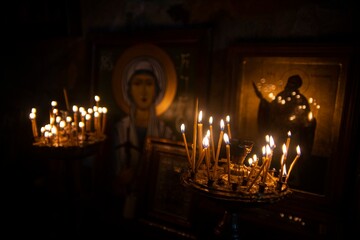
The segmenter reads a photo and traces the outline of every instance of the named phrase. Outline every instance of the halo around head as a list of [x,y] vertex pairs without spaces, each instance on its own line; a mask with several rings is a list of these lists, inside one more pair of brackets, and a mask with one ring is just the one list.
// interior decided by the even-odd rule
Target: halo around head
[[117,103],[125,113],[129,113],[129,108],[130,100],[127,89],[128,87],[128,82],[133,73],[140,68],[151,70],[154,74],[156,76],[160,91],[155,101],[156,105],[156,114],[159,115],[166,111],[171,104],[175,96],[177,87],[177,79],[174,65],[171,59],[163,49],[151,44],[140,44],[127,49],[118,59],[115,65],[112,78],[112,83],[113,95]]

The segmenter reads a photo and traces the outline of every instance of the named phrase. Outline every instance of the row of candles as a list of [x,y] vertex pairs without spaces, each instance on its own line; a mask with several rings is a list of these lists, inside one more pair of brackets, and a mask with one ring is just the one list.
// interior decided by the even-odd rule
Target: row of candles
[[[94,98],[96,104],[92,107],[87,108],[74,105],[72,107],[72,114],[69,110],[65,111],[59,110],[58,107],[57,101],[51,101],[51,106],[49,123],[46,124],[40,128],[40,137],[37,124],[37,109],[32,107],[29,117],[31,121],[33,136],[36,144],[50,146],[78,146],[88,141],[95,141],[103,139],[106,125],[106,116],[108,108],[99,106],[100,98],[97,94]],[[67,99],[65,93],[67,108],[69,108]]]
[[[209,180],[217,180],[219,176],[218,177],[219,160],[221,147],[224,141],[226,148],[227,174],[228,183],[231,184],[231,171],[230,167],[234,163],[231,159],[230,145],[231,141],[230,115],[226,115],[226,121],[227,129],[225,132],[225,122],[222,118],[220,121],[220,132],[216,149],[214,142],[213,125],[212,127],[213,119],[212,115],[209,118],[209,128],[206,132],[205,136],[203,136],[203,126],[202,119],[203,112],[198,110],[198,102],[196,102],[195,109],[193,138],[192,149],[192,153],[189,152],[187,140],[185,133],[185,124],[181,124],[181,130],[190,169],[195,177],[201,164],[205,161],[207,175]],[[247,175],[247,179],[252,181],[247,183],[247,191],[249,191],[254,184],[260,181],[257,179],[261,178],[260,185],[265,185],[267,177],[268,178],[274,179],[274,175],[269,173],[269,169],[273,160],[273,152],[276,146],[273,138],[270,134],[265,136],[266,145],[262,147],[262,153],[261,164],[256,154],[248,159],[248,166],[245,165],[245,156],[239,161],[238,168],[245,168],[248,170]],[[291,131],[288,131],[287,141],[282,146],[283,153],[280,160],[280,166],[278,178],[278,187],[280,191],[283,184],[287,184],[291,171],[298,160],[301,154],[300,146],[296,147],[297,154],[291,163],[287,171],[286,163],[291,139]],[[196,153],[197,149],[200,153]]]

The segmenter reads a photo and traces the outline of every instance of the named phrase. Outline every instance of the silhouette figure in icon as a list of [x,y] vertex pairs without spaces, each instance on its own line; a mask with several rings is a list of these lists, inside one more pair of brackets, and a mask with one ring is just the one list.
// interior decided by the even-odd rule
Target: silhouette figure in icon
[[[258,111],[258,129],[260,136],[272,135],[277,146],[274,152],[274,159],[280,159],[282,152],[282,146],[286,141],[290,130],[291,135],[291,139],[287,157],[287,168],[296,155],[296,146],[299,145],[301,149],[301,156],[290,176],[289,182],[293,185],[301,185],[299,181],[299,175],[306,177],[305,173],[303,172],[307,167],[313,146],[316,126],[316,119],[313,117],[308,100],[304,95],[300,93],[299,89],[302,85],[302,78],[298,75],[293,75],[288,78],[285,88],[277,94],[274,100],[270,102],[266,100],[258,89],[255,83],[253,81],[253,86],[256,94],[260,101]],[[279,170],[279,162],[276,167],[276,161],[272,161],[275,165],[275,169]]]

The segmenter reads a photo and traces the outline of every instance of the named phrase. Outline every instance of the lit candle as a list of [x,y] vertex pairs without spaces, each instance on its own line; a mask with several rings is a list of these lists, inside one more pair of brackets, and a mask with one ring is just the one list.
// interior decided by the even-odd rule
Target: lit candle
[[195,107],[194,118],[193,135],[193,141],[192,152],[193,168],[194,172],[196,169],[196,150],[197,134],[197,120],[198,104],[198,100],[196,97]]
[[91,116],[88,112],[88,114],[85,114],[86,124],[85,123],[86,128],[86,132],[87,130],[88,132],[91,131],[91,120],[90,122],[91,118]]
[[292,162],[289,168],[289,170],[285,180],[285,183],[287,183],[288,179],[293,168],[293,167],[299,158],[301,154],[300,148],[299,144],[296,148],[297,152],[297,154],[293,161]]
[[257,180],[262,172],[265,171],[265,167],[267,166],[267,161],[268,161],[266,157],[263,160],[263,161],[262,165],[254,178],[252,182],[251,181],[246,190],[247,191],[249,191]]
[[100,113],[98,111],[94,111],[94,128],[97,136],[101,135],[100,134],[100,121],[99,116],[100,118]]
[[57,141],[59,145],[58,131],[57,127],[53,125],[51,128],[51,142],[53,145],[53,140],[52,142],[54,135],[56,137],[58,141]]
[[197,172],[198,169],[202,162],[204,158],[206,153],[205,154],[205,149],[203,148],[201,153],[199,154],[199,158],[197,163],[196,166],[195,172]]
[[37,138],[38,137],[38,133],[36,121],[36,108],[32,108],[31,113],[30,112],[29,117],[31,121],[32,125],[32,129],[34,138]]
[[224,133],[224,121],[222,118],[220,121],[220,134],[217,147],[216,159],[215,157],[216,165],[218,162],[220,151],[221,146]]
[[85,141],[85,124],[82,120],[80,123],[79,121],[79,126],[81,130],[81,140],[84,141]]
[[202,129],[203,131],[202,116],[202,111],[200,111],[198,117],[198,140],[199,151],[202,152],[203,147],[202,143],[203,135]]
[[231,116],[227,115],[226,118],[228,133],[229,139],[233,138],[231,137],[232,135],[231,136],[230,122],[230,117]]
[[74,120],[75,132],[77,136],[78,128],[78,107],[77,105],[73,105],[72,109],[73,111]]
[[207,135],[206,135],[203,140],[202,142],[203,148],[205,152],[205,162],[207,170],[207,174],[209,179],[211,178],[210,173],[210,161],[209,157],[210,159],[209,150],[209,139]]
[[254,153],[253,158],[249,158],[249,164],[251,167],[250,174],[249,172],[248,179],[250,180],[258,164],[258,161],[256,153],[255,155]]
[[288,131],[287,135],[286,146],[286,150],[288,151],[290,145],[291,135],[291,131]]
[[287,151],[286,144],[283,144],[282,147],[283,154],[282,155],[280,163],[279,177],[279,181],[281,181],[282,176],[283,172],[283,167],[285,163]]
[[81,114],[81,121],[85,123],[85,117],[87,113],[85,109],[81,107],[79,110]]
[[273,156],[273,151],[276,146],[274,140],[272,136],[270,134],[269,139],[269,144],[267,144],[266,149],[268,160],[269,158],[268,165],[266,170],[267,172],[269,168],[270,168]]
[[210,115],[209,120],[210,135],[211,147],[212,157],[215,162],[215,149],[214,142],[213,127],[212,125],[213,121],[213,117],[211,116]]
[[99,105],[100,97],[96,95],[94,97],[96,104],[97,107],[99,107]]
[[185,124],[181,124],[181,128],[180,126],[182,134],[184,143],[187,156],[190,166],[191,167],[192,167],[191,160],[188,148],[188,146],[185,133]]
[[264,174],[262,179],[262,183],[265,184],[266,182],[267,175],[268,173],[268,168],[269,170],[272,155],[270,146],[268,143],[266,146],[266,166],[264,168]]
[[102,110],[102,117],[103,115],[102,120],[102,129],[101,131],[104,135],[106,123],[106,117],[108,109],[105,107],[103,107]]
[[72,120],[71,116],[67,116],[66,119],[67,126],[66,127],[66,131],[69,136],[71,133],[71,124]]
[[228,176],[228,182],[230,185],[231,181],[230,175],[231,177],[230,170],[230,143],[229,138],[227,133],[226,132],[223,136],[225,144],[226,144],[226,152],[227,160],[227,164],[228,170],[227,168]]

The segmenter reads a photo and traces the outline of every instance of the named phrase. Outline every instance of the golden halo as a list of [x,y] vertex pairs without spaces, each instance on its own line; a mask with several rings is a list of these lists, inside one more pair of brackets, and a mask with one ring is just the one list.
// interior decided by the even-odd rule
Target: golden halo
[[117,104],[119,105],[124,112],[129,113],[129,105],[124,94],[125,91],[123,81],[127,81],[124,77],[128,68],[126,66],[135,59],[145,57],[151,58],[155,60],[160,63],[164,74],[165,87],[161,90],[164,92],[162,97],[156,106],[156,112],[157,116],[162,114],[168,109],[172,102],[175,96],[177,88],[177,78],[176,74],[175,67],[171,59],[165,51],[158,47],[152,44],[139,44],[130,48],[129,48],[120,56],[115,65],[112,77],[112,84],[113,94]]

